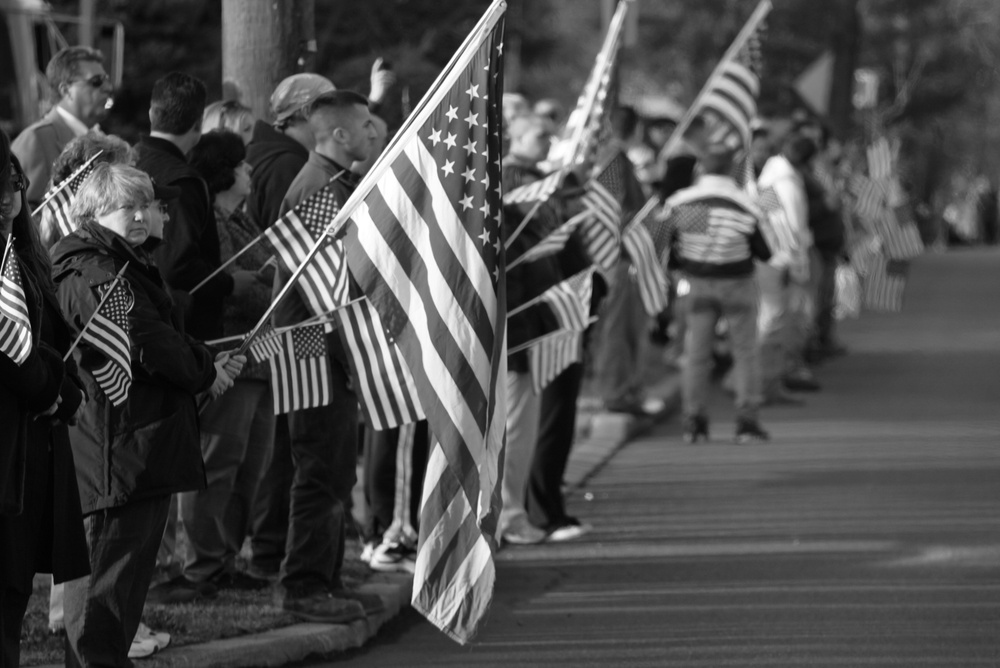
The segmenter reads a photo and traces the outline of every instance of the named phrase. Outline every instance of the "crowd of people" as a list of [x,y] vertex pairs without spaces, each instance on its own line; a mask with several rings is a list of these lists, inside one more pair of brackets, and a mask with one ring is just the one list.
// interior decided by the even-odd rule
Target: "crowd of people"
[[[296,74],[278,83],[270,98],[270,118],[261,119],[235,100],[208,103],[205,84],[188,74],[170,73],[155,82],[149,105],[150,132],[133,145],[99,130],[113,91],[99,50],[71,46],[54,55],[46,71],[55,106],[41,120],[0,143],[0,235],[9,256],[16,257],[31,336],[23,360],[0,354],[3,444],[0,448],[0,666],[18,666],[20,628],[36,573],[53,573],[49,626],[66,635],[66,665],[123,666],[168,644],[169,636],[141,624],[145,603],[176,604],[214,597],[220,589],[273,589],[276,604],[301,619],[343,624],[382,610],[381,598],[358,591],[342,577],[346,540],[363,541],[361,557],[373,570],[414,572],[421,486],[431,436],[424,421],[381,432],[364,426],[343,343],[335,330],[325,334],[332,399],[327,405],[274,415],[269,364],[250,361],[232,347],[266,313],[293,273],[263,244],[252,244],[267,227],[325,187],[342,206],[387,143],[387,125],[377,114],[393,74],[376,62],[369,96],[338,88],[319,74]],[[610,134],[598,149],[598,165],[623,155],[631,167],[620,181],[623,223],[654,196],[660,201],[646,222],[671,279],[672,306],[662,313],[648,314],[639,296],[633,260],[624,252],[608,270],[593,271],[589,326],[575,361],[538,392],[524,349],[509,355],[500,543],[517,545],[574,540],[591,528],[567,512],[562,488],[583,380],[591,377],[607,411],[641,414],[654,410],[642,387],[648,345],[666,345],[683,363],[684,438],[692,443],[708,438],[707,389],[710,375],[733,366],[726,384],[735,393],[739,442],[767,440],[757,414],[761,405],[799,403],[793,392],[819,389],[812,365],[844,352],[834,336],[832,272],[845,251],[845,230],[836,193],[836,146],[814,122],[757,127],[752,153],[757,188],[774,195],[784,216],[770,215],[738,180],[738,154],[691,130],[680,145],[664,151],[670,125],[647,123],[623,105],[610,111]],[[507,192],[545,177],[566,114],[560,103],[508,94],[504,99],[503,189]],[[587,246],[576,234],[556,253],[512,267],[507,275],[508,312],[537,299],[542,290],[594,267]],[[102,379],[107,351],[83,333],[105,299],[125,313],[129,343],[127,396],[115,397]],[[577,195],[552,197],[530,226],[518,205],[504,207],[509,257],[522,254],[583,207]],[[67,226],[48,210],[33,218],[49,191],[89,163],[89,175],[77,186]],[[553,330],[540,310],[508,320],[509,347],[537,340]],[[272,313],[274,327],[292,327],[314,316],[297,285]],[[334,287],[346,300],[360,294],[345,272]],[[352,502],[361,452],[365,508]]]

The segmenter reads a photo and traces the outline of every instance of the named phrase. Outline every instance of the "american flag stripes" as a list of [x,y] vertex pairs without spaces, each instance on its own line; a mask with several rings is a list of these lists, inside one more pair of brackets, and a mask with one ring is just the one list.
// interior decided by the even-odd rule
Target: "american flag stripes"
[[516,188],[504,194],[503,203],[507,205],[540,202],[545,202],[560,186],[563,179],[563,173],[557,171],[543,178]]
[[395,343],[388,338],[378,314],[366,299],[361,299],[337,310],[336,314],[339,324],[338,330],[348,354],[349,363],[354,376],[354,387],[366,416],[367,424],[377,432],[421,420],[425,418],[411,373],[404,362]]
[[13,247],[13,236],[9,235],[0,272],[0,350],[20,366],[27,358],[31,351],[32,343],[32,334],[20,269]]
[[504,242],[501,233],[500,143],[503,41],[501,17],[506,5],[498,0],[493,5],[345,205],[344,215],[352,221],[346,240],[349,268],[395,341],[412,375],[433,436],[423,490],[418,551],[413,586],[413,606],[452,638],[463,643],[470,641],[491,600],[495,576],[491,545],[495,544],[500,502],[499,485],[501,454],[505,439],[506,336]]
[[910,260],[923,254],[924,248],[920,234],[916,226],[911,223],[900,221],[892,208],[885,208],[874,220],[875,231],[882,243],[882,249],[887,259],[894,260]]
[[131,358],[128,319],[128,314],[134,302],[134,297],[123,279],[117,278],[102,295],[102,302],[83,331],[82,339],[106,358],[105,363],[92,370],[92,374],[111,404],[115,406],[120,405],[127,399],[132,380]]
[[580,223],[590,216],[589,212],[584,212],[575,216],[558,227],[529,249],[513,258],[508,262],[508,270],[524,262],[534,261],[561,251]]
[[883,258],[879,258],[874,262],[869,274],[864,280],[865,293],[864,298],[865,306],[871,310],[887,312],[898,312],[902,309],[903,295],[905,288],[906,278],[905,271],[900,271],[896,266]]
[[662,266],[658,260],[651,235],[642,220],[636,220],[629,224],[622,236],[622,246],[635,269],[640,298],[647,314],[651,316],[656,316],[668,307],[668,282]]
[[551,309],[560,329],[579,331],[585,330],[588,322],[590,303],[592,292],[592,272],[589,270],[560,282],[546,290],[540,297],[539,304],[543,304]]
[[625,172],[627,159],[623,153],[619,152],[586,184],[583,202],[592,215],[581,224],[581,235],[588,253],[595,264],[605,272],[610,272],[617,261],[619,252]]
[[84,180],[94,169],[96,158],[104,151],[99,151],[66,179],[66,184],[55,184],[43,197],[44,204],[41,208],[42,224],[43,229],[57,229],[60,237],[69,236],[75,229],[70,212],[76,193]]
[[[328,185],[315,193],[285,214],[265,231],[265,236],[275,249],[280,259],[290,271],[294,271],[306,257],[314,244],[321,239],[340,208],[334,190]],[[322,247],[303,272],[298,285],[305,300],[312,313],[317,316],[331,311],[348,301],[348,275],[344,262],[343,241],[327,237]]]
[[531,346],[528,350],[530,370],[534,394],[540,394],[546,386],[550,383],[572,364],[581,361],[583,333],[578,330],[558,333],[545,337]]
[[273,327],[269,325],[265,325],[261,330],[259,335],[253,341],[250,345],[247,350],[248,357],[251,362],[258,364],[270,359],[282,351],[282,338],[280,334],[275,332]]
[[270,359],[275,415],[331,404],[332,398],[328,354],[323,324],[291,328],[282,334],[282,350]]
[[799,246],[798,238],[785,209],[774,188],[769,186],[760,189],[757,201],[763,213],[760,223],[761,232],[773,252],[782,251],[790,252]]

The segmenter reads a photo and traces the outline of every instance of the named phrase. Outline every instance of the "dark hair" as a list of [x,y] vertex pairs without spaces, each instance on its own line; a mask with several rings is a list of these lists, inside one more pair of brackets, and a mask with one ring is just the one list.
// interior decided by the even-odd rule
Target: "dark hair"
[[230,130],[214,130],[203,135],[190,154],[189,163],[206,181],[212,196],[231,188],[235,182],[234,170],[245,159],[246,149],[241,137]]
[[185,134],[197,124],[200,124],[206,103],[207,92],[204,83],[198,78],[179,72],[171,72],[155,82],[151,96],[150,109],[151,130],[177,135]]
[[615,136],[620,139],[625,139],[631,136],[635,131],[638,125],[639,117],[634,108],[625,105],[621,105],[613,109],[610,116],[611,126]]
[[793,133],[785,140],[782,151],[791,164],[796,167],[800,167],[806,164],[813,158],[817,151],[816,143],[810,138],[802,135]]
[[131,146],[124,140],[114,135],[106,135],[95,132],[89,132],[70,141],[53,164],[51,179],[53,185],[60,183],[99,151],[100,155],[95,159],[95,163],[121,163],[134,164],[135,158]]
[[[41,242],[38,230],[31,217],[26,190],[20,191],[21,199],[21,209],[12,221],[11,233],[14,238],[14,246],[22,267],[34,280],[34,285],[40,285],[54,294],[54,286],[51,276],[52,271],[51,262]],[[11,188],[12,169],[24,174],[18,159],[12,152],[10,140],[6,132],[0,128],[0,192],[8,192]]]
[[316,112],[327,109],[338,110],[351,108],[357,105],[368,106],[369,102],[366,97],[354,91],[346,90],[338,90],[325,93],[319,96],[310,104],[306,110],[307,117],[311,117]]
[[53,102],[58,102],[62,97],[61,89],[63,85],[70,83],[79,75],[79,62],[95,62],[103,64],[104,58],[101,51],[89,47],[79,46],[70,46],[60,50],[51,58],[46,68],[46,76],[51,92]]

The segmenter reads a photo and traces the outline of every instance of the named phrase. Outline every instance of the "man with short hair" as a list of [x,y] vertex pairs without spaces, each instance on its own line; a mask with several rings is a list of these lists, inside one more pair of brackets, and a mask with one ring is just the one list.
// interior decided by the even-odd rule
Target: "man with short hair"
[[[290,496],[288,535],[279,580],[278,597],[283,608],[299,618],[316,622],[347,623],[384,609],[380,597],[348,590],[341,579],[348,514],[346,502],[356,482],[358,423],[358,401],[351,388],[348,358],[335,331],[326,336],[332,402],[328,405],[294,411],[287,416],[294,472]],[[323,94],[311,103],[306,113],[315,144],[305,165],[290,186],[281,206],[281,215],[295,207],[326,186],[335,192],[338,208],[343,206],[357,185],[357,176],[350,171],[351,164],[368,158],[376,132],[366,98],[352,91],[336,91]],[[292,326],[319,314],[313,313],[297,285],[274,310],[274,327]],[[280,266],[276,272],[274,290],[277,296],[290,279],[294,268]]]
[[257,278],[251,270],[217,274],[193,294],[186,294],[221,265],[218,236],[212,204],[205,181],[187,162],[186,155],[200,139],[202,114],[205,106],[206,88],[198,78],[174,71],[156,81],[152,93],[149,113],[151,134],[141,138],[135,147],[137,158],[136,166],[146,172],[159,184],[178,188],[182,193],[169,207],[170,225],[166,227],[164,241],[154,253],[161,272],[175,299],[184,306],[184,330],[199,341],[222,337],[223,301],[226,297],[246,295]]
[[19,160],[30,182],[27,194],[28,202],[33,210],[40,204],[50,180],[52,166],[66,145],[73,139],[84,134],[106,117],[108,104],[113,88],[110,76],[104,71],[102,52],[88,47],[74,46],[64,48],[55,54],[47,65],[46,74],[54,106],[43,118],[24,129],[12,143],[12,150]]

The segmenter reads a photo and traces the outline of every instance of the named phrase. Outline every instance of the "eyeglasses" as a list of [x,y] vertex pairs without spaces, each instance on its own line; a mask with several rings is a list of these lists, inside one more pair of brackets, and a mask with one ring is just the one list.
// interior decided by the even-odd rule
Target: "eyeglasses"
[[110,75],[106,73],[96,74],[87,79],[80,79],[79,81],[86,84],[95,89],[101,88],[104,84],[111,81]]

